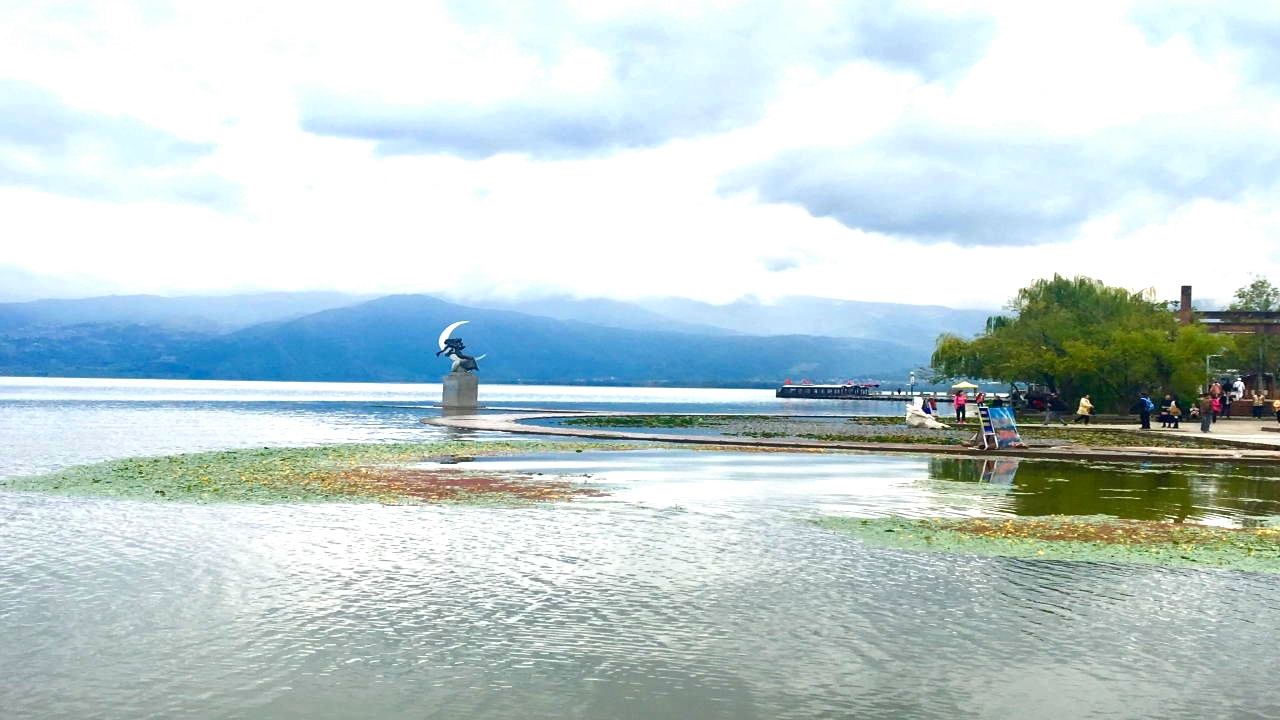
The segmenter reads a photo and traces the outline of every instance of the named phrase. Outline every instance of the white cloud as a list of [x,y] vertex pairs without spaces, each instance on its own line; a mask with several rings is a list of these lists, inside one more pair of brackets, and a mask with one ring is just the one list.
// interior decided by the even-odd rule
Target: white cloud
[[[953,17],[954,6],[871,6],[870,13],[841,15],[839,4],[744,3],[514,3],[499,13],[488,3],[265,4],[253,3],[98,4],[60,9],[40,2],[0,9],[0,67],[5,78],[44,89],[87,118],[114,118],[186,147],[210,149],[183,168],[239,189],[235,207],[206,207],[183,200],[128,161],[103,168],[84,152],[48,183],[0,186],[0,213],[7,219],[4,263],[43,274],[94,277],[137,291],[194,292],[255,288],[515,294],[542,291],[626,298],[670,294],[717,301],[793,294],[995,308],[1036,277],[1082,274],[1175,299],[1181,284],[1195,285],[1197,298],[1227,298],[1253,274],[1280,279],[1272,158],[1280,156],[1275,88],[1253,82],[1249,53],[1266,51],[1219,33],[1211,44],[1185,28],[1139,29],[1124,5],[1074,4],[1070,11],[1016,2],[971,3],[970,13]],[[798,194],[771,205],[765,185],[747,183],[733,196],[717,192],[731,172],[790,152],[804,160],[793,172],[855,212],[835,221],[805,208]],[[387,156],[376,135],[352,131],[324,137],[302,131],[318,97],[325,113],[394,121],[424,155]],[[904,202],[942,219],[941,230],[1009,234],[1006,248],[935,238],[928,244],[888,223],[859,223],[873,213],[889,218]],[[883,144],[871,167],[867,148],[913,131],[912,151],[948,167],[1005,167],[997,179],[979,183],[910,166],[904,145]],[[65,181],[87,169],[106,188],[133,177],[132,195],[74,192]],[[1055,220],[1047,245],[1023,246],[1044,223],[1019,227],[1030,209]],[[946,138],[969,137],[964,153],[987,147],[984,158],[946,155]],[[866,180],[851,190],[836,183],[853,168]],[[636,48],[659,48],[670,56],[636,60]],[[452,135],[453,146],[421,132],[427,126]],[[628,57],[641,76],[618,74]],[[478,152],[449,154],[466,141]]]

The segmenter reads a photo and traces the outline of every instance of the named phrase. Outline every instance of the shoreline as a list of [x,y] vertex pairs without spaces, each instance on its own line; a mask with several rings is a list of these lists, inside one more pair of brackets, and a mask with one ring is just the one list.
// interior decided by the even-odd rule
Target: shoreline
[[[1280,433],[1250,432],[1222,432],[1226,426],[1212,436],[1212,441],[1225,446],[1215,448],[1167,447],[1132,445],[1075,445],[1065,441],[1053,441],[1057,444],[993,450],[942,444],[808,439],[795,437],[750,437],[676,434],[657,432],[637,432],[588,427],[529,425],[527,421],[573,417],[640,417],[651,416],[730,417],[734,415],[586,411],[574,412],[531,410],[523,412],[494,414],[452,414],[419,419],[424,424],[460,429],[564,437],[651,442],[655,443],[779,451],[792,450],[808,452],[823,451],[906,454],[930,454],[977,458],[1008,457],[1066,460],[1135,460],[1165,462],[1230,462],[1246,464],[1269,464],[1280,461]],[[1131,433],[1144,432],[1131,425],[1092,424],[1076,428],[1102,432]],[[801,416],[744,416],[755,421],[784,423]],[[1191,433],[1188,429],[1152,429],[1151,433]],[[977,431],[977,423],[968,423],[957,429]],[[1246,422],[1242,419],[1221,422]]]

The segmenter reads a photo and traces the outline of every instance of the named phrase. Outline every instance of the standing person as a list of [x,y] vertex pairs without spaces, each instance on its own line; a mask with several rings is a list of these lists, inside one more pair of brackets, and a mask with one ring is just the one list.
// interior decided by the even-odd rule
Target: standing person
[[1221,396],[1220,401],[1222,408],[1222,416],[1226,418],[1231,418],[1232,414],[1232,407],[1235,397],[1232,391],[1224,391]]
[[1212,413],[1212,405],[1210,393],[1206,392],[1201,395],[1198,407],[1200,419],[1200,428],[1202,432],[1209,432],[1211,423]]
[[1237,376],[1232,386],[1232,400],[1244,398],[1245,388],[1246,390],[1242,377]]
[[937,408],[936,397],[930,396],[927,401],[927,403],[929,406],[929,414],[935,417],[937,416]]
[[1076,417],[1073,422],[1078,424],[1083,420],[1085,426],[1089,424],[1093,408],[1089,395],[1082,396],[1079,402]]
[[1148,393],[1144,391],[1140,395],[1138,402],[1138,409],[1140,421],[1140,429],[1151,429],[1150,422],[1151,413],[1155,410],[1155,404],[1149,397]]
[[1068,408],[1065,403],[1056,392],[1050,394],[1046,401],[1046,406],[1044,422],[1041,424],[1047,424],[1056,420],[1060,424],[1065,426],[1067,424],[1062,416],[1062,412]]
[[1272,401],[1272,407],[1274,411],[1276,416],[1277,422],[1280,422],[1280,397]]
[[953,397],[953,405],[957,422],[964,422],[966,418],[966,410],[967,396],[964,390],[960,388]]
[[1179,428],[1180,422],[1181,410],[1177,403],[1176,398],[1171,397],[1167,411],[1169,426],[1175,429]]
[[1252,414],[1255,419],[1261,419],[1264,405],[1265,396],[1257,390],[1253,390],[1252,393]]
[[1216,395],[1211,393],[1212,422],[1216,424],[1218,417],[1222,411],[1222,396],[1219,394]]

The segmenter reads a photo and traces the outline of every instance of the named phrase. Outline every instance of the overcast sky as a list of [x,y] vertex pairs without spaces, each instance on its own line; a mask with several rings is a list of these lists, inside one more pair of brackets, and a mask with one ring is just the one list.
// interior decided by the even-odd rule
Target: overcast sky
[[577,295],[621,298],[672,294],[710,301],[800,295],[994,309],[1035,277],[1081,274],[1171,300],[1189,283],[1199,299],[1225,299],[1255,276],[1280,279],[1280,3],[1079,2],[583,1],[338,3],[224,2],[7,2],[0,3],[0,278],[0,295],[141,292],[181,294],[269,289]]

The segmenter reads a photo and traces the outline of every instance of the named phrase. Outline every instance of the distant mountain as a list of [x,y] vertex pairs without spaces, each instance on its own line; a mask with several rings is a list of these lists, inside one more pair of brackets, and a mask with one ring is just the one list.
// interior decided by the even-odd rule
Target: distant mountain
[[970,335],[981,329],[986,312],[794,297],[771,303],[748,300],[721,306],[677,299],[649,300],[639,303],[559,297],[524,301],[481,301],[481,305],[463,305],[424,295],[399,295],[367,300],[335,293],[271,293],[254,295],[174,298],[131,296],[0,304],[0,375],[364,381],[437,381],[448,365],[435,355],[438,332],[456,320],[470,320],[458,333],[474,354],[489,354],[480,364],[482,377],[488,382],[771,386],[787,378],[819,382],[904,377],[908,371],[926,364],[939,332]]
[[217,338],[194,348],[185,359],[191,376],[225,379],[388,381],[400,382],[435,381],[447,370],[447,362],[435,356],[439,331],[457,319],[472,322],[453,333],[464,340],[470,353],[487,355],[480,363],[481,377],[489,382],[530,383],[718,385],[773,385],[784,379],[843,380],[856,376],[900,376],[926,359],[928,355],[892,342],[800,336],[789,337],[717,336],[614,328],[506,311],[464,307],[423,295],[401,295],[319,313],[291,321],[260,325]]
[[[740,332],[715,325],[688,322],[677,316],[663,314],[649,310],[636,303],[599,298],[580,299],[567,296],[548,296],[539,298],[521,299],[467,298],[465,303],[472,307],[511,311],[563,320],[571,320],[609,327],[631,329],[718,335],[731,334]],[[454,302],[462,302],[456,299],[449,298]],[[759,334],[748,332],[742,334]]]
[[264,322],[299,317],[327,309],[351,305],[368,300],[372,297],[332,292],[274,292],[242,295],[165,297],[152,295],[118,295],[79,299],[46,299],[17,303],[0,303],[0,331],[37,327],[53,327],[93,324],[156,326],[186,331],[215,333],[226,332]]
[[842,300],[804,296],[789,296],[769,302],[748,298],[722,305],[716,305],[680,298],[659,298],[636,301],[636,305],[657,314],[701,325],[709,325],[733,332],[761,335],[818,335],[859,338],[890,338],[903,344],[927,346],[931,351],[938,336],[950,332],[967,338],[984,330],[986,319],[996,311],[955,309],[939,306],[924,306]]

